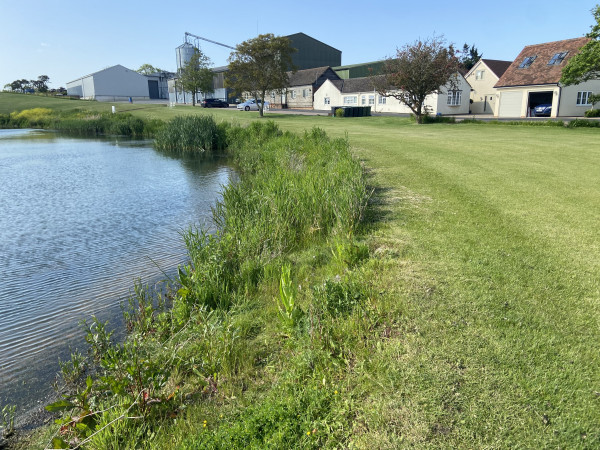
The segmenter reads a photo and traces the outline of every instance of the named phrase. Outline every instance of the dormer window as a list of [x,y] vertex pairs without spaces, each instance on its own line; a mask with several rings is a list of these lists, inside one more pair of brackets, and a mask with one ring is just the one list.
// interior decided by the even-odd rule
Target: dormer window
[[560,65],[566,56],[568,52],[559,52],[561,53],[556,53],[550,60],[548,63],[548,65]]
[[522,69],[529,68],[533,62],[534,62],[537,57],[537,55],[533,56],[530,56],[526,57],[518,67],[520,69]]

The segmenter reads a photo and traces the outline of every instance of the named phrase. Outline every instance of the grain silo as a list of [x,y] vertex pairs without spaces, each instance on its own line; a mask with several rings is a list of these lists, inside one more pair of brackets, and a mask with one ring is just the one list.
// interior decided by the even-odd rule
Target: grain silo
[[185,43],[176,48],[177,71],[180,72],[183,67],[188,63],[194,54],[196,47],[192,44],[186,41]]

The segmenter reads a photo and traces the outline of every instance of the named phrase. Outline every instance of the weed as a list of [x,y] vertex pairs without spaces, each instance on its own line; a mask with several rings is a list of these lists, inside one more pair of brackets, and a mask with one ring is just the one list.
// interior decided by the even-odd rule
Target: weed
[[279,286],[279,296],[277,300],[279,315],[280,320],[286,328],[291,329],[295,328],[299,323],[303,315],[303,311],[296,305],[297,288],[292,282],[290,273],[291,271],[291,266],[287,264],[281,267],[281,276]]
[[14,420],[15,422],[15,417],[16,405],[7,405],[2,408],[0,418],[0,436],[8,437],[14,433],[15,427]]

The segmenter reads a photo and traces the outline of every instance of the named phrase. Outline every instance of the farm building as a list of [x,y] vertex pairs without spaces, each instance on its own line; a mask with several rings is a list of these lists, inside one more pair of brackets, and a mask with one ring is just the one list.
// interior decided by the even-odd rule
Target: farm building
[[71,96],[77,96],[83,99],[103,101],[125,101],[129,99],[136,100],[167,99],[167,80],[171,73],[160,73],[146,76],[120,65],[115,65],[82,77],[67,83],[67,94]]

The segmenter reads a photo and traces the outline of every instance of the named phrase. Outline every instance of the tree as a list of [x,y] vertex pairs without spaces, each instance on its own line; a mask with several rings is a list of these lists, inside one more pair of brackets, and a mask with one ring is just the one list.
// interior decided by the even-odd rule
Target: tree
[[276,91],[285,89],[289,82],[288,71],[296,71],[292,61],[292,54],[297,50],[292,47],[289,39],[271,34],[263,34],[237,45],[235,51],[231,53],[229,59],[229,69],[226,75],[226,84],[239,94],[248,93],[259,102],[259,114],[262,118],[264,112],[265,96],[268,91]]
[[477,49],[473,43],[470,47],[467,43],[465,43],[461,52],[459,53],[461,54],[459,59],[461,68],[468,71],[481,59],[483,55],[479,53]]
[[444,37],[434,37],[423,40],[418,40],[397,50],[395,57],[385,60],[382,77],[373,77],[374,87],[380,95],[395,98],[410,108],[416,117],[417,123],[422,124],[424,115],[429,112],[425,103],[425,99],[429,94],[439,93],[443,86],[450,90],[455,90],[457,86],[457,79],[454,75],[459,67],[459,61],[452,45],[446,46]]
[[[586,35],[591,40],[583,46],[578,53],[571,58],[563,69],[560,82],[566,86],[577,84],[590,80],[600,79],[600,5],[597,5],[592,11],[596,24],[592,26],[591,31]],[[600,93],[595,93],[590,100],[592,104],[600,101]]]
[[179,76],[179,84],[182,90],[187,91],[192,93],[192,103],[194,107],[196,103],[196,96],[198,92],[205,93],[213,91],[213,73],[209,66],[211,60],[198,49],[194,49],[194,53],[190,59],[181,70]]
[[30,83],[37,92],[42,93],[46,93],[48,90],[49,77],[46,75],[40,75],[37,80],[31,80]]
[[142,64],[137,70],[137,72],[143,75],[151,75],[156,73],[167,72],[163,70],[155,67],[150,64]]

